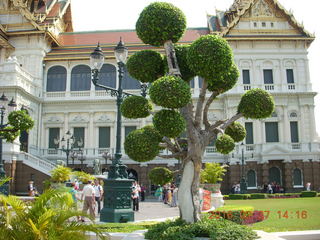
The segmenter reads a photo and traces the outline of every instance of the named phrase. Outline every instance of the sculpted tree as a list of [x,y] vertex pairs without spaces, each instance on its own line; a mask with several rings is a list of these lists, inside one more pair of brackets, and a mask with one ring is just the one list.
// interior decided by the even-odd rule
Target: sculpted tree
[[[244,127],[235,120],[242,117],[256,119],[269,117],[274,110],[273,98],[266,91],[259,89],[254,89],[246,92],[242,97],[239,104],[237,113],[229,119],[222,119],[212,123],[208,119],[208,111],[213,101],[219,96],[235,86],[239,73],[233,59],[232,49],[224,39],[215,35],[202,36],[190,45],[174,45],[182,36],[186,29],[186,19],[182,11],[171,4],[162,2],[157,2],[149,5],[141,13],[136,25],[136,33],[144,43],[156,46],[164,46],[166,56],[162,56],[157,52],[149,50],[143,50],[134,54],[128,59],[127,66],[130,75],[142,82],[152,83],[149,89],[150,99],[154,104],[163,107],[159,112],[153,112],[152,107],[148,100],[141,97],[129,97],[122,103],[122,114],[128,118],[143,118],[153,114],[153,126],[147,126],[132,132],[126,137],[124,146],[126,154],[132,159],[139,162],[149,161],[158,156],[165,158],[181,158],[181,168],[182,178],[178,193],[180,213],[181,217],[188,222],[195,222],[199,220],[200,214],[199,196],[198,191],[202,161],[206,146],[215,139],[215,144],[217,151],[223,154],[227,154],[234,150],[235,142],[242,141],[246,134]],[[204,80],[197,102],[192,102],[191,91],[189,81],[195,76],[201,76]],[[166,147],[172,155],[159,155],[160,149]],[[187,139],[178,138],[184,131],[186,132]],[[211,93],[210,97],[206,98],[207,93]]]

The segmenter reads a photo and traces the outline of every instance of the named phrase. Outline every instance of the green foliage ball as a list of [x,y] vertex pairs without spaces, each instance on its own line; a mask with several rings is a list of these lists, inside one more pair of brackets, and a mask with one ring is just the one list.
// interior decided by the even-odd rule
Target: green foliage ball
[[175,45],[175,51],[179,67],[181,75],[183,80],[188,82],[193,79],[196,75],[195,74],[190,68],[187,62],[187,56],[190,46],[191,45]]
[[150,111],[152,110],[152,106],[149,101],[145,98],[141,96],[130,96],[126,98],[125,98],[121,105],[120,109],[123,116],[127,118],[133,119],[140,118],[144,118],[150,115]]
[[172,181],[173,179],[173,172],[167,168],[161,167],[155,167],[157,168],[153,168],[148,174],[148,176],[150,180],[153,184],[160,185],[162,186]]
[[226,134],[230,136],[235,142],[239,142],[243,140],[246,136],[246,130],[244,126],[243,126],[238,122],[234,122],[226,128],[225,133]]
[[159,149],[160,137],[159,133],[153,132],[150,127],[149,127],[131,131],[125,139],[124,145],[124,149],[127,155],[133,160],[138,162],[142,162],[149,161],[155,158],[159,153]]
[[150,136],[154,141],[161,142],[163,137],[157,129],[152,125],[147,125],[142,128],[144,132]]
[[174,43],[180,39],[184,33],[186,28],[186,18],[184,14],[180,9],[169,3],[163,2],[154,2],[147,6],[141,13],[136,23],[136,31],[138,36],[145,44],[149,44],[155,46],[163,46],[166,41],[170,40]]
[[28,131],[34,126],[34,122],[30,116],[23,110],[18,110],[20,111],[15,111],[11,112],[8,116],[8,121],[11,126],[16,129],[22,131]]
[[274,103],[273,97],[267,91],[257,88],[256,89],[252,89],[246,92],[242,97],[238,106],[238,113],[242,113],[245,118],[260,119],[270,117],[271,115],[274,111],[275,104]]
[[6,126],[4,129],[4,131],[0,131],[0,137],[4,139],[8,142],[12,142],[11,143],[20,135],[20,132],[21,131],[17,130],[11,126]]
[[231,68],[233,64],[233,55],[232,50],[226,40],[219,36],[215,35],[206,35],[201,37],[192,43],[190,48],[188,52],[187,58],[188,64],[193,71],[198,75],[206,79],[209,83],[214,80],[216,81],[211,83],[216,85],[216,82],[221,81],[221,72],[230,72]]
[[234,63],[229,70],[230,71],[222,71],[220,74],[213,76],[209,79],[205,79],[208,83],[208,90],[211,91],[216,91],[220,93],[226,92],[227,91],[233,88],[237,82],[237,81],[239,77],[239,72],[237,67]]
[[167,108],[179,108],[183,107],[188,104],[191,99],[191,95],[190,86],[184,81],[180,77],[174,76],[165,76],[153,82],[149,90],[149,94],[152,101],[157,105]]
[[223,154],[227,154],[234,150],[235,144],[235,143],[233,139],[228,135],[227,134],[223,134],[218,137],[215,143],[215,144],[217,151]]
[[142,82],[152,82],[154,81],[165,74],[165,68],[163,60],[163,56],[159,53],[155,51],[151,50],[143,50],[138,52],[137,52],[130,56],[126,64],[126,66],[130,75],[134,78]]
[[161,135],[171,138],[174,138],[180,136],[180,134],[184,131],[186,127],[186,123],[184,119],[180,113],[174,110],[172,110],[162,109],[154,115],[153,120],[154,127],[159,131]]

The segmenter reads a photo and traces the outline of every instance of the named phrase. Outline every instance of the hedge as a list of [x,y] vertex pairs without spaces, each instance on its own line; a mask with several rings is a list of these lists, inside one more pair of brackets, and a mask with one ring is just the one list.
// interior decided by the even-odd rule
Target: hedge
[[267,194],[257,193],[253,194],[250,194],[250,198],[253,199],[266,199],[267,198]]
[[300,196],[303,197],[316,197],[317,196],[317,192],[315,191],[302,191]]
[[230,200],[234,200],[245,199],[250,199],[250,194],[230,194],[229,197]]

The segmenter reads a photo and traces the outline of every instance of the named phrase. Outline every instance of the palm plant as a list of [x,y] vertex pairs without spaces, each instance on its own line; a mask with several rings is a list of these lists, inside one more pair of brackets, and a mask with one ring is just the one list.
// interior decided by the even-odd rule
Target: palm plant
[[102,239],[106,239],[106,237],[102,236],[101,230],[92,224],[85,224],[77,222],[77,217],[85,214],[79,211],[72,210],[73,202],[71,195],[65,191],[53,189],[50,189],[45,192],[32,203],[27,204],[14,196],[6,196],[0,195],[0,233],[1,239],[14,240],[58,240],[62,239],[75,240],[84,240],[88,238],[85,235],[86,232],[94,232]]

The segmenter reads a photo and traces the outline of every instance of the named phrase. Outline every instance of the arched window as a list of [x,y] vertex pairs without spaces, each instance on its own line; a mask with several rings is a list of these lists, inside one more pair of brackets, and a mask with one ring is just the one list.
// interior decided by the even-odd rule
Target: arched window
[[296,112],[291,112],[290,114],[290,118],[297,118],[298,117]]
[[274,111],[271,116],[273,118],[277,118],[278,117],[277,112]]
[[254,170],[250,170],[247,172],[247,176],[248,188],[256,188],[257,186],[256,176],[256,172]]
[[61,66],[54,66],[49,69],[47,75],[47,92],[54,92],[65,91],[66,89],[66,85],[67,71],[65,67]]
[[296,186],[303,186],[302,175],[302,171],[300,169],[296,168],[295,170],[294,168],[293,175],[293,185]]
[[[110,64],[104,64],[101,69],[99,75],[99,79],[98,83],[100,84],[114,88],[116,88],[116,67]],[[95,87],[96,90],[103,90],[103,89],[99,87]]]
[[269,170],[269,182],[274,182],[278,184],[282,185],[282,181],[281,172],[279,168],[277,167],[271,167]]
[[71,76],[71,91],[85,91],[90,90],[91,84],[91,70],[89,66],[83,65],[78,65],[72,69]]
[[126,68],[126,66],[124,70],[124,75],[122,85],[123,89],[140,89],[141,87],[141,85],[139,81],[131,77],[128,72]]

